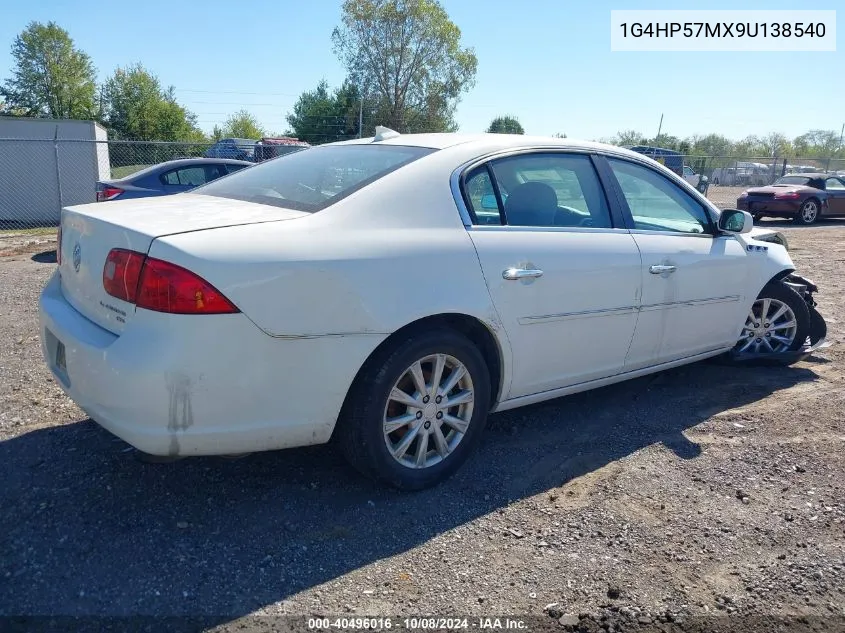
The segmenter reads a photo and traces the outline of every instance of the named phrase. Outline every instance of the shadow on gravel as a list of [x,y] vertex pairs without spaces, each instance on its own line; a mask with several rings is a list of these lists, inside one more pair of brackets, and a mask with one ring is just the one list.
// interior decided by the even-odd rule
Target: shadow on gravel
[[[348,469],[332,446],[259,454],[236,461],[201,457],[168,464],[142,464],[127,446],[90,421],[38,429],[0,444],[0,614],[111,615],[207,615],[221,624],[385,558],[406,552],[438,535],[520,499],[542,493],[654,443],[663,443],[682,459],[695,459],[702,451],[682,433],[715,413],[752,403],[776,391],[817,377],[806,368],[731,368],[703,363],[493,416],[483,444],[458,475],[436,489],[403,495],[363,480]],[[348,602],[356,605],[364,588],[379,591],[387,583],[406,600],[417,590],[397,568],[388,575],[374,575],[370,587],[352,588]]]
[[34,254],[31,258],[32,261],[39,263],[48,263],[53,264],[57,263],[57,252],[54,248],[54,250],[46,251],[40,253]]

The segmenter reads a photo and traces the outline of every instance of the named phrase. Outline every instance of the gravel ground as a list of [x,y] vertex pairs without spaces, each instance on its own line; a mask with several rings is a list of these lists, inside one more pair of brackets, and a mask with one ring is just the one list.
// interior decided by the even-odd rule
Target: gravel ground
[[[732,368],[702,363],[492,417],[483,446],[461,472],[439,488],[410,495],[384,490],[353,475],[331,446],[261,454],[234,461],[202,458],[167,464],[141,463],[132,449],[91,422],[59,391],[41,362],[35,299],[56,264],[50,253],[33,254],[22,247],[0,259],[0,616],[207,616],[195,629],[264,630],[284,622],[255,616],[284,614],[345,616],[433,614],[470,617],[467,628],[480,629],[479,617],[512,615],[530,630],[845,631],[845,424],[845,353],[838,328],[845,318],[845,222],[805,228],[785,228],[799,269],[820,284],[819,307],[828,320],[834,346],[791,368]],[[19,630],[39,629],[40,619],[18,619]]]
[[707,191],[707,198],[716,204],[720,208],[736,208],[736,201],[738,197],[748,187],[731,187],[710,185]]

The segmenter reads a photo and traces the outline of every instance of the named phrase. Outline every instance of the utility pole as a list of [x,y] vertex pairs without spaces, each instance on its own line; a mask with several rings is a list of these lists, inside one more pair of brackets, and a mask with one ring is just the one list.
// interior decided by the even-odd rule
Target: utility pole
[[655,140],[656,143],[659,143],[659,139],[662,129],[663,116],[664,116],[662,112],[661,114],[658,132],[656,137]]
[[358,139],[362,138],[362,130],[363,108],[363,97],[359,102],[359,109],[358,128],[359,126],[358,135]]

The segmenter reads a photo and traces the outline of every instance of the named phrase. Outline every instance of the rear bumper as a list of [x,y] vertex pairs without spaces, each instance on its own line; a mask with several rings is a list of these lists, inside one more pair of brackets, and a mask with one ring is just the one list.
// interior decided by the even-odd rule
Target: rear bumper
[[[156,455],[211,455],[263,451],[328,442],[346,393],[360,366],[382,339],[370,336],[326,337],[307,339],[284,339],[267,336],[242,314],[198,316],[168,315],[139,310],[120,337],[102,329],[73,308],[64,298],[56,272],[42,292],[39,309],[42,350],[46,363],[67,395],[96,422],[141,451]],[[66,372],[56,366],[59,343],[64,344]]]
[[737,201],[737,208],[755,214],[759,213],[763,214],[776,215],[791,216],[796,214],[800,207],[800,203],[793,201],[785,201],[769,199],[742,199]]

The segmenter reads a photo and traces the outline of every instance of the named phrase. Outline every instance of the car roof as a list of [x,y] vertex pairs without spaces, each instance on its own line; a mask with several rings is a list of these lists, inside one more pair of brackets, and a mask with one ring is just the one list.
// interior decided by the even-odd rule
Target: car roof
[[830,175],[824,173],[810,172],[800,173],[787,174],[782,177],[801,177],[817,179],[822,178],[826,178],[830,176]]
[[590,150],[642,158],[643,155],[621,147],[597,142],[547,136],[535,136],[511,134],[485,133],[423,133],[419,134],[401,134],[380,140],[373,137],[337,142],[336,145],[369,144],[422,147],[441,150],[460,145],[477,145],[488,151],[491,147],[503,150],[511,149],[545,147],[568,149]]

